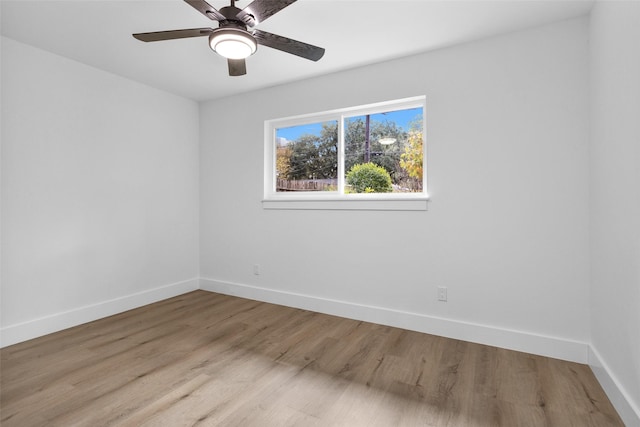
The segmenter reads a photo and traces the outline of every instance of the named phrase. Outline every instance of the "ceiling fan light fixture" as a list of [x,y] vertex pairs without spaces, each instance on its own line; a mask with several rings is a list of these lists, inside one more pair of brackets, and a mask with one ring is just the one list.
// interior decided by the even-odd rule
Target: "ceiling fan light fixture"
[[248,57],[255,53],[257,49],[257,43],[254,37],[249,33],[240,29],[232,28],[217,28],[209,35],[209,42],[211,49],[222,56],[229,59],[243,59]]

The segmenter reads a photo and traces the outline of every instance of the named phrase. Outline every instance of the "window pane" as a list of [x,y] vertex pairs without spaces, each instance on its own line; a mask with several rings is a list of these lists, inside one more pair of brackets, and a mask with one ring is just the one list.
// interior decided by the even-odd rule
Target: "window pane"
[[393,193],[421,192],[423,180],[423,123],[422,125],[423,111],[421,107],[367,115],[352,116],[345,119],[345,193]]
[[338,121],[329,121],[276,129],[276,191],[337,191],[338,151]]

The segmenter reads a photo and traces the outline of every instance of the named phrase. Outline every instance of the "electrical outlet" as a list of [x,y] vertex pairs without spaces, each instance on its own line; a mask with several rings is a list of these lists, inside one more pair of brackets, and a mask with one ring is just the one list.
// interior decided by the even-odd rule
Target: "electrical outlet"
[[447,302],[447,287],[439,287],[437,288],[438,292],[438,301]]
[[254,264],[253,269],[253,274],[256,275],[260,275],[260,265],[258,264]]

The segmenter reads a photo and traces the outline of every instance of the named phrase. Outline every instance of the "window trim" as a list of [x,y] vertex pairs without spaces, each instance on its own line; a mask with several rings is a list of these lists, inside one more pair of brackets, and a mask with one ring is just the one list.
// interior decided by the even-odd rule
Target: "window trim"
[[[363,194],[345,194],[340,192],[345,187],[344,154],[344,120],[348,117],[421,107],[423,112],[423,159],[427,159],[426,126],[426,96],[413,97],[321,112],[268,120],[264,122],[265,147],[264,158],[264,190],[262,204],[264,209],[281,209],[354,210],[427,210],[427,202],[429,198],[427,191],[427,172],[426,161],[423,162],[423,193],[385,193]],[[289,127],[312,123],[326,122],[327,121],[338,121],[338,192],[308,192],[284,193],[275,191],[276,173],[276,161],[275,138],[277,128]]]

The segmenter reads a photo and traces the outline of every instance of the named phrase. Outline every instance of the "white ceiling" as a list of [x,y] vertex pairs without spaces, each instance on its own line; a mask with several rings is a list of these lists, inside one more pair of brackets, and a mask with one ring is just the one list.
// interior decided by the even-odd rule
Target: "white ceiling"
[[[496,1],[474,0],[465,1],[453,0],[300,0],[260,24],[257,28],[326,48],[326,55],[317,63],[265,47],[260,47],[254,56],[247,59],[247,76],[229,77],[225,60],[209,49],[206,37],[147,43],[133,39],[132,33],[203,27],[216,27],[217,23],[206,18],[182,0],[1,0],[1,35],[194,100],[207,100],[418,53],[472,40],[587,14],[592,6],[593,0],[502,0]],[[210,4],[218,9],[229,4],[227,0],[209,0]],[[252,0],[238,0],[236,7],[244,8]]]

